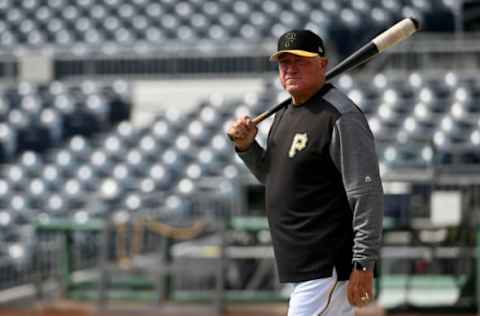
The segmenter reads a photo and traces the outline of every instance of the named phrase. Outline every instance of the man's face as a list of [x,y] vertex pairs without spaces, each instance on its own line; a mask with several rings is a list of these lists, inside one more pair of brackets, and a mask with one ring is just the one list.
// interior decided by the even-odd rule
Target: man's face
[[310,96],[320,88],[324,84],[325,71],[327,63],[327,59],[320,57],[303,57],[288,53],[285,53],[280,55],[278,59],[280,76],[280,80],[284,89],[288,91],[293,97],[298,96]]

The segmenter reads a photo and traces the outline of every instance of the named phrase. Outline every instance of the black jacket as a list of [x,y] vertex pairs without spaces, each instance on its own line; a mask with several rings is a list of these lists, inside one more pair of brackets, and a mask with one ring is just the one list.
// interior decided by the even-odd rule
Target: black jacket
[[328,83],[320,91],[301,106],[290,105],[277,114],[270,130],[266,151],[255,142],[247,151],[239,154],[251,171],[266,187],[266,208],[281,282],[298,282],[330,276],[335,265],[339,280],[348,280],[351,270],[352,259],[362,262],[377,261],[381,240],[383,209],[383,194],[372,133],[362,112],[353,102]]

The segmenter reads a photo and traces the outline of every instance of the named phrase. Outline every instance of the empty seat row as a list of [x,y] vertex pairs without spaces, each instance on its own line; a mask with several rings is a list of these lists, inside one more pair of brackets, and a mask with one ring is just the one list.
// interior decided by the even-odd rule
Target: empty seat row
[[0,91],[0,162],[12,161],[18,153],[31,150],[39,152],[51,147],[58,146],[64,141],[74,135],[82,135],[89,136],[93,134],[106,131],[119,122],[129,118],[131,107],[127,89],[123,83],[119,82],[110,87],[99,83],[85,82],[79,86],[68,86],[58,82],[54,82],[47,86],[37,86],[25,83],[14,86],[3,87]]
[[75,43],[83,43],[94,46],[106,43],[115,43],[128,46],[135,42],[147,42],[153,45],[161,45],[166,40],[177,40],[192,45],[200,41],[205,40],[221,42],[225,40],[239,39],[254,43],[267,38],[276,38],[289,29],[308,28],[318,32],[326,38],[340,55],[345,55],[396,21],[406,16],[414,16],[422,22],[423,29],[429,31],[453,31],[454,27],[453,10],[447,1],[408,0],[402,1],[384,0],[380,1],[350,0],[343,1],[329,0],[322,1],[306,0],[292,2],[271,0],[259,2],[240,0],[208,1],[155,1],[151,0],[137,1],[86,1],[71,3],[64,1],[39,1],[33,0],[22,2],[3,0],[0,5],[0,44],[4,47],[14,47],[19,45],[38,46],[47,45],[70,46]]

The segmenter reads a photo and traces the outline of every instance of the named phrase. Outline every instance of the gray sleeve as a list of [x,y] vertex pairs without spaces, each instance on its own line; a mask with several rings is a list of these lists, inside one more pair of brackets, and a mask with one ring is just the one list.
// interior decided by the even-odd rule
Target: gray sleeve
[[374,139],[364,115],[360,112],[353,111],[344,114],[339,118],[334,126],[330,148],[330,154],[333,161],[342,176],[344,186],[353,215],[354,244],[353,249],[353,260],[363,263],[367,263],[377,260],[379,256],[382,238],[383,212],[383,191],[375,148]]
[[248,150],[241,152],[237,151],[237,153],[242,160],[255,177],[263,184],[265,184],[265,180],[267,172],[267,166],[265,162],[265,150],[255,141],[249,148]]

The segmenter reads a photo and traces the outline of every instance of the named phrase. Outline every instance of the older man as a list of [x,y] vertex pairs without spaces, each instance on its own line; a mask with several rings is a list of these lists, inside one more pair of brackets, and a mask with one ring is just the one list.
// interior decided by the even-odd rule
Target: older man
[[266,188],[266,208],[280,280],[294,285],[289,304],[288,316],[353,315],[353,306],[363,306],[373,298],[373,269],[378,259],[382,233],[383,205],[383,194],[373,137],[363,113],[354,103],[331,84],[324,82],[327,63],[323,42],[320,37],[308,30],[293,30],[279,37],[277,50],[270,59],[278,62],[280,80],[284,88],[291,96],[291,101],[276,115],[270,130],[265,150],[254,140],[258,130],[249,117],[242,117],[232,124],[228,132],[235,142],[236,151],[251,171]]

